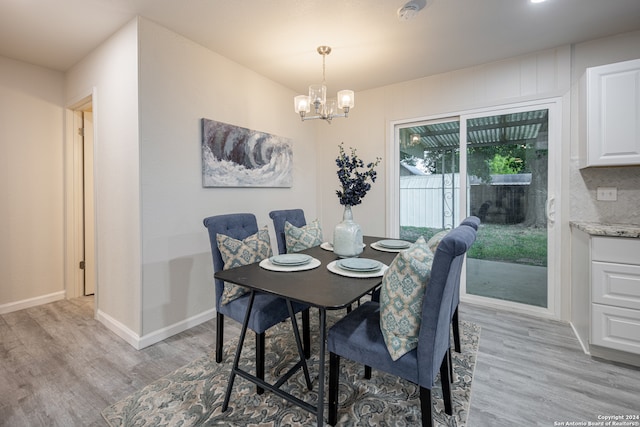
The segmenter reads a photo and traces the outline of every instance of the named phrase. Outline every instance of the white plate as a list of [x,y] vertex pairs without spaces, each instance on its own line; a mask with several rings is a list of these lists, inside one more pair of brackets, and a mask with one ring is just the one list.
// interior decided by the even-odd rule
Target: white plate
[[336,265],[340,268],[351,271],[362,272],[371,272],[379,270],[383,264],[378,261],[370,259],[364,258],[346,258],[337,261]]
[[401,252],[408,249],[408,248],[393,249],[384,247],[379,245],[376,241],[370,245],[373,249],[384,252],[397,253]]
[[274,256],[269,259],[272,264],[283,266],[294,266],[303,265],[311,261],[312,257],[308,255],[304,254],[283,254]]
[[371,272],[362,272],[350,271],[340,268],[336,265],[337,261],[333,261],[327,265],[327,269],[331,272],[342,276],[356,278],[365,278],[382,277],[387,270],[389,266],[383,264],[379,270]]
[[[331,242],[324,242],[319,246],[323,249],[329,251],[333,251],[333,243]],[[366,246],[365,242],[364,244],[363,242],[363,248],[367,247]]]
[[321,261],[312,257],[311,261],[303,265],[285,266],[273,264],[269,259],[265,259],[260,262],[259,266],[266,270],[282,272],[291,272],[309,270],[316,268],[321,265]]
[[329,251],[333,251],[333,244],[330,242],[324,242],[319,246],[323,249]]
[[406,241],[400,240],[393,240],[389,239],[391,240],[381,240],[377,242],[376,243],[380,246],[389,249],[405,249],[410,247],[411,243]]

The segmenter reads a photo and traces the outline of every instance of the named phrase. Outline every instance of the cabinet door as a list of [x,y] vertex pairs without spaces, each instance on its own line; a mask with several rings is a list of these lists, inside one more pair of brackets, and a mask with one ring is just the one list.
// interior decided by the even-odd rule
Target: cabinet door
[[591,68],[587,69],[587,157],[585,166],[640,165],[640,60],[634,60]]
[[636,354],[640,354],[640,311],[598,304],[592,304],[592,317],[591,344]]

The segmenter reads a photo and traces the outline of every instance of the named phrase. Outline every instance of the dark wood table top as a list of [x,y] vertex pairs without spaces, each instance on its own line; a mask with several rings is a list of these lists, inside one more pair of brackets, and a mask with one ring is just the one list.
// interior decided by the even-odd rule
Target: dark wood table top
[[[301,252],[312,256],[320,261],[321,265],[314,269],[294,272],[280,272],[263,269],[257,263],[217,272],[215,278],[257,290],[288,298],[293,301],[305,303],[319,308],[330,309],[341,309],[351,304],[370,291],[377,287],[382,281],[382,277],[366,278],[356,278],[343,276],[330,272],[326,266],[333,261],[339,259],[332,251],[328,251],[318,247],[314,247]],[[366,246],[363,252],[359,257],[378,260],[389,266],[398,253],[379,251],[371,248],[370,244],[385,238],[379,237],[364,236],[364,242]]]

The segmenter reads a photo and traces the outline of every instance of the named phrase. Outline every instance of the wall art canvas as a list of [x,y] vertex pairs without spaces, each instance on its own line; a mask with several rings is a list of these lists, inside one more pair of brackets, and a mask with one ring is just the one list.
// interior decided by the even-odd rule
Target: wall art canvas
[[203,163],[202,167],[204,187],[291,187],[292,183],[293,156],[291,139],[273,135],[203,118],[202,123],[202,151]]

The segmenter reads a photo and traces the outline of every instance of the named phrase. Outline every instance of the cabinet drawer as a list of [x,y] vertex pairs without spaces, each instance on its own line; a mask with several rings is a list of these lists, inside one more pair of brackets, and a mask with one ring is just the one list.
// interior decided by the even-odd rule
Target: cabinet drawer
[[634,265],[592,262],[592,302],[640,310],[640,266]]
[[633,264],[640,265],[640,239],[636,238],[612,237],[592,237],[592,260],[625,264]]
[[640,354],[640,311],[597,304],[592,304],[591,329],[591,343],[599,346],[628,352],[636,354]]

